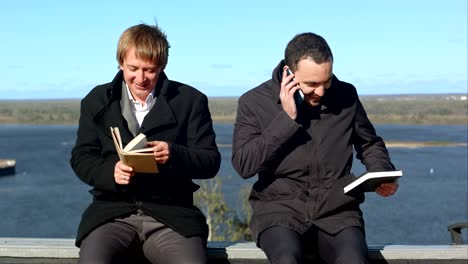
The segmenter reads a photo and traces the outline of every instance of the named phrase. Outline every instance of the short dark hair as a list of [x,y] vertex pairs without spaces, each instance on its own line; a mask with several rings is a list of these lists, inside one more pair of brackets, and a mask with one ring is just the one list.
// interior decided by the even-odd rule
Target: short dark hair
[[285,50],[285,64],[289,66],[293,72],[297,69],[297,65],[300,60],[310,58],[315,62],[319,64],[321,63],[330,61],[333,62],[333,57],[332,52],[329,46],[324,38],[316,34],[308,32],[296,35],[288,44]]

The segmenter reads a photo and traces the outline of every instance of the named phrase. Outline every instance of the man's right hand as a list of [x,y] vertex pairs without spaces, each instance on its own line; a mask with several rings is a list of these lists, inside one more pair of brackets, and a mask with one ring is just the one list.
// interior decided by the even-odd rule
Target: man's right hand
[[284,66],[280,92],[280,99],[283,110],[294,120],[297,118],[297,107],[294,98],[294,93],[301,88],[298,87],[299,82],[293,79],[294,75],[292,74],[288,76],[287,73],[287,66]]
[[376,191],[375,192],[381,196],[386,197],[388,197],[394,195],[398,189],[399,185],[397,180],[393,181],[395,182],[388,183],[384,183],[377,187]]
[[117,184],[124,185],[128,185],[131,181],[133,176],[135,176],[135,173],[133,172],[133,168],[124,164],[120,161],[118,161],[115,166],[114,171],[114,179]]

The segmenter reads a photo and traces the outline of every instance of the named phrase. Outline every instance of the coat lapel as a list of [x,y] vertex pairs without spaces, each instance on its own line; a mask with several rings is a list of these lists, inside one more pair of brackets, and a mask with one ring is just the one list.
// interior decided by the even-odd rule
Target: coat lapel
[[122,140],[124,144],[128,143],[134,136],[130,130],[129,126],[127,121],[122,114],[122,107],[121,107],[123,75],[122,71],[119,71],[111,83],[107,93],[107,98],[102,102],[96,106],[96,114],[93,118],[97,124],[102,124],[102,128],[105,134],[111,138],[110,127],[119,127],[120,132]]
[[141,126],[136,132],[131,131],[130,124],[124,115],[125,115],[125,107],[122,109],[121,101],[124,95],[121,93],[125,90],[122,88],[123,76],[122,72],[120,71],[112,83],[107,104],[103,105],[102,108],[95,117],[95,119],[99,119],[98,123],[103,124],[104,128],[107,131],[105,133],[111,136],[110,131],[110,127],[119,127],[123,142],[127,143],[139,133],[143,133],[161,126],[171,125],[178,123],[172,109],[167,100],[170,96],[169,85],[169,81],[164,73],[162,73],[158,82],[155,93],[157,97],[155,105],[153,107],[145,117]]
[[176,118],[171,107],[168,102],[172,92],[170,88],[170,81],[163,71],[160,76],[157,84],[155,89],[156,101],[155,105],[153,107],[145,117],[139,130],[139,132],[143,133],[161,126],[176,124],[177,122]]
[[127,122],[129,131],[135,136],[137,135],[139,129],[139,125],[131,105],[132,104],[128,94],[125,82],[122,81],[122,87],[121,94],[122,94],[120,102],[121,110],[123,116]]
[[140,132],[144,133],[149,130],[162,126],[174,124],[176,123],[176,119],[172,110],[164,96],[158,96],[156,103],[150,111],[145,117],[139,131]]
[[97,122],[103,124],[103,129],[106,135],[111,136],[110,131],[110,127],[118,127],[121,135],[122,140],[125,145],[135,137],[129,129],[127,121],[121,113],[120,101],[112,101],[108,106],[101,114],[98,118],[102,120]]

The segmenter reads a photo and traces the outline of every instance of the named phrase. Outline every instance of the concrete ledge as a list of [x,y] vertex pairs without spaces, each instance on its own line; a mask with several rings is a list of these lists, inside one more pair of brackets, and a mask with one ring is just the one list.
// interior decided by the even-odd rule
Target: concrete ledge
[[388,245],[386,246],[369,246],[369,258],[372,263],[382,263],[401,264],[405,263],[436,264],[443,264],[447,263],[454,264],[468,264],[468,245]]
[[[0,238],[0,264],[41,263],[76,263],[79,249],[75,247],[73,239],[53,239],[31,238]],[[426,264],[447,263],[465,264],[468,263],[468,245],[379,245],[369,246],[369,256],[371,263],[422,263]],[[230,242],[210,242],[208,245],[208,252],[210,263],[268,263],[264,254],[261,250],[257,248],[253,242],[244,242],[240,243]]]
[[78,258],[78,248],[75,247],[73,239],[52,239],[30,238],[0,238],[0,258],[4,257],[27,258]]

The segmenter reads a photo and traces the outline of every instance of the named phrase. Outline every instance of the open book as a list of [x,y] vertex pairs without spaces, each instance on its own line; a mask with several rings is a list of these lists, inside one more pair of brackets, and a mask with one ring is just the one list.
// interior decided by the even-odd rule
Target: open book
[[123,163],[133,168],[135,172],[146,173],[158,173],[159,171],[153,153],[152,148],[147,148],[147,140],[145,135],[141,133],[133,139],[124,147],[123,146],[120,134],[118,127],[111,127],[111,132],[116,149],[120,159]]
[[358,177],[353,181],[344,187],[344,193],[347,193],[356,188],[363,192],[374,192],[375,190],[380,184],[385,183],[392,182],[402,176],[402,170],[394,171],[372,172],[367,172]]

